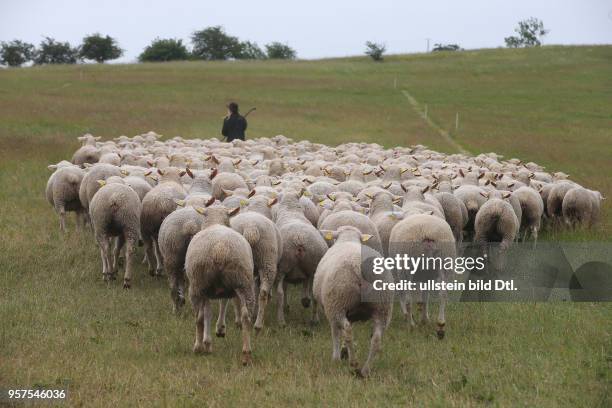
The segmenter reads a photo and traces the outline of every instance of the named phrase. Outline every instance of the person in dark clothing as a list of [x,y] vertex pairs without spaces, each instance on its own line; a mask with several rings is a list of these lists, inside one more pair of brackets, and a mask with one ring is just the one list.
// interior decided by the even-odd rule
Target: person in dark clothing
[[247,122],[245,118],[239,114],[238,108],[238,104],[234,102],[228,103],[228,114],[225,118],[223,124],[221,135],[225,136],[227,142],[230,142],[236,139],[245,140],[245,132],[247,128]]

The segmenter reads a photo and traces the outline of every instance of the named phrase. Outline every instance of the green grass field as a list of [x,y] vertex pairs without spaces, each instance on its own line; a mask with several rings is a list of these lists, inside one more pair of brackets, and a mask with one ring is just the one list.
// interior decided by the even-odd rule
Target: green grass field
[[[548,47],[525,50],[487,50],[388,57],[381,65],[362,58],[288,62],[241,62],[66,66],[0,70],[0,194],[2,236],[0,249],[0,386],[67,388],[72,406],[223,406],[240,403],[276,406],[310,404],[357,406],[389,405],[440,406],[609,406],[612,402],[612,305],[603,303],[509,304],[450,304],[447,314],[447,338],[438,342],[432,326],[411,331],[404,322],[396,318],[383,339],[383,349],[368,380],[354,378],[346,365],[331,362],[331,339],[326,321],[313,329],[294,292],[286,329],[277,328],[271,306],[266,329],[254,341],[254,366],[245,368],[239,365],[240,333],[231,326],[225,339],[214,339],[212,356],[193,356],[194,321],[190,314],[181,318],[172,316],[167,283],[148,276],[142,266],[137,271],[132,291],[124,291],[117,282],[108,287],[101,281],[99,255],[92,236],[85,233],[60,233],[56,216],[43,197],[49,164],[71,156],[78,145],[75,138],[87,131],[107,138],[153,130],[166,136],[217,137],[226,101],[237,100],[243,107],[258,106],[249,123],[249,137],[282,135],[330,144],[365,140],[390,146],[420,143],[450,153],[455,147],[421,119],[403,92],[410,94],[438,127],[449,131],[454,141],[473,154],[490,151],[543,164],[549,171],[562,170],[584,185],[612,197],[612,46],[592,47]],[[545,233],[545,239],[610,240],[612,233],[612,206],[605,200],[601,225],[593,231],[555,236]],[[357,352],[362,359],[368,349],[369,324],[357,325]],[[461,121],[455,130],[456,113]]]

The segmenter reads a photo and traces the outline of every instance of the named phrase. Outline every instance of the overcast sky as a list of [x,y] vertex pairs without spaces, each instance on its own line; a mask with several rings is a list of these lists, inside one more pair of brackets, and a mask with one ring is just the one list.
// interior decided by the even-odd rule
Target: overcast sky
[[435,1],[429,0],[309,0],[305,1],[277,0],[230,0],[226,1],[188,0],[0,0],[0,41],[19,39],[38,44],[45,35],[77,45],[85,34],[97,32],[114,36],[126,52],[120,62],[134,61],[143,48],[155,37],[188,39],[194,30],[214,25],[223,25],[228,33],[263,45],[272,41],[283,41],[296,49],[300,58],[315,58],[362,54],[366,40],[386,43],[389,53],[425,52],[427,37],[432,43],[457,43],[466,49],[502,46],[504,37],[512,34],[517,21],[532,16],[540,18],[551,32],[545,39],[545,44],[612,44],[612,0],[462,0]]

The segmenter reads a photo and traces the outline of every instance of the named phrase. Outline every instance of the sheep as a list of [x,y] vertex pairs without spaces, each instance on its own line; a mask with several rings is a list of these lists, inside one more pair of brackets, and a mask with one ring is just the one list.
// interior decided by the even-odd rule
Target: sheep
[[463,229],[468,222],[467,211],[463,202],[450,192],[439,192],[434,194],[434,196],[443,208],[444,216],[445,220],[449,223],[459,250],[459,246],[462,244],[463,236]]
[[250,341],[251,317],[255,302],[255,286],[253,274],[254,267],[251,247],[244,237],[229,227],[229,217],[237,213],[239,209],[229,210],[221,206],[212,206],[207,208],[198,208],[204,217],[201,231],[196,234],[189,244],[186,255],[185,264],[186,274],[189,280],[189,295],[193,309],[197,315],[196,322],[196,338],[193,349],[194,353],[210,353],[212,349],[212,338],[210,334],[212,315],[211,299],[236,297],[238,299],[242,333],[242,364],[246,365],[252,362]]
[[108,164],[96,164],[90,167],[89,167],[79,187],[79,199],[83,208],[87,211],[89,210],[89,204],[94,195],[101,186],[98,182],[100,180],[105,180],[110,177],[115,176],[121,176],[121,168]]
[[566,193],[570,190],[577,186],[574,183],[566,181],[560,181],[562,182],[555,183],[548,194],[546,208],[547,214],[551,219],[553,223],[553,227],[557,227],[559,225],[559,221],[563,218],[563,212],[562,207],[564,198]]
[[[275,214],[275,221],[280,233],[283,245],[282,253],[277,272],[278,277],[277,292],[277,317],[279,325],[285,326],[284,309],[284,300],[287,283],[303,283],[302,305],[306,308],[310,306],[312,282],[317,265],[327,250],[327,245],[321,236],[304,215],[300,201],[301,193],[289,191],[283,194],[277,206],[278,208]],[[313,322],[318,319],[317,309],[313,306]]]
[[343,210],[345,211],[333,212],[320,224],[319,229],[330,230],[334,231],[343,226],[352,226],[360,230],[363,234],[367,234],[372,236],[367,242],[367,246],[382,254],[384,252],[379,233],[373,221],[365,215],[351,210]]
[[[456,244],[452,230],[448,223],[439,217],[429,214],[414,214],[406,217],[394,226],[391,232],[389,247],[389,256],[393,257],[407,255],[411,257],[425,256],[425,257],[444,260],[448,258],[454,259],[456,255]],[[445,261],[437,268],[424,268],[414,271],[410,271],[410,279],[423,280],[434,278],[431,274],[437,272],[435,279],[441,283],[448,279],[448,271],[445,267]],[[445,334],[445,311],[447,300],[447,290],[440,290],[440,302],[436,332],[439,339],[443,338]],[[411,326],[416,326],[412,315],[411,296],[407,291],[400,291],[399,300],[402,313]],[[415,294],[419,295],[418,304],[421,314],[421,323],[425,323],[429,320],[428,309],[428,291],[417,290]],[[395,281],[406,279],[405,272],[395,271]]]
[[402,208],[406,210],[413,208],[419,209],[425,211],[433,211],[434,215],[440,217],[441,219],[445,219],[443,209],[439,202],[432,198],[425,196],[430,187],[421,188],[417,186],[412,186],[406,187],[402,186],[405,192]]
[[241,176],[235,173],[223,172],[218,171],[218,175],[215,171],[211,174],[212,182],[212,194],[217,200],[223,201],[227,196],[226,192],[235,190],[240,188],[244,189],[249,190],[249,187]]
[[[185,207],[172,212],[164,219],[159,229],[158,240],[159,247],[164,269],[168,275],[171,292],[171,298],[173,302],[173,312],[178,313],[184,304],[185,284],[185,276],[184,272],[186,251],[191,240],[202,228],[203,217],[192,205],[186,206],[187,202],[182,202],[178,199],[177,205],[185,205]],[[208,206],[214,202],[214,198],[203,205]]]
[[46,188],[46,197],[48,201],[53,207],[58,215],[60,220],[60,230],[66,233],[65,216],[66,212],[72,211],[76,213],[77,226],[83,226],[85,222],[86,213],[79,199],[79,191],[84,175],[83,170],[77,166],[62,164],[49,166],[50,169],[58,169],[49,177]]
[[522,218],[520,222],[520,228],[524,229],[523,237],[522,241],[525,242],[529,233],[532,236],[534,241],[534,249],[537,244],[538,232],[541,226],[541,222],[544,210],[543,200],[538,192],[532,188],[528,187],[521,187],[513,192],[513,196],[517,197],[520,203],[522,211]]
[[385,191],[380,191],[371,196],[371,199],[369,217],[374,224],[379,234],[382,248],[382,253],[384,256],[388,256],[389,244],[389,238],[393,228],[400,219],[397,212],[394,209],[394,197]]
[[83,167],[86,163],[91,164],[97,163],[100,158],[100,152],[95,146],[89,145],[84,145],[77,150],[74,154],[71,160],[73,164]]
[[[275,281],[277,273],[277,266],[280,260],[280,256],[282,252],[282,244],[280,232],[274,223],[263,215],[253,211],[247,211],[230,218],[230,226],[244,237],[250,245],[252,251],[254,267],[254,274],[259,283],[257,316],[254,327],[257,332],[263,328],[265,313],[265,309],[269,299],[271,290]],[[221,332],[218,328],[217,333]]]
[[[362,270],[362,247],[361,242],[367,242],[371,236],[362,233],[356,228],[349,226],[343,226],[334,231],[321,231],[323,236],[335,240],[334,244],[323,257],[316,269],[313,286],[314,297],[317,303],[321,305],[330,324],[332,335],[332,360],[339,360],[341,356],[340,344],[342,336],[347,347],[350,366],[363,378],[369,375],[371,362],[380,349],[383,334],[391,320],[393,304],[393,293],[388,291],[377,292],[370,288],[370,294],[377,297],[376,301],[365,302],[362,298],[362,285],[365,281],[367,287],[372,283],[374,276],[371,271]],[[352,327],[352,322],[373,320],[373,328],[368,356],[362,367],[359,368],[353,348]],[[387,271],[386,275],[379,275],[375,278],[388,282],[394,281],[391,273]],[[381,256],[377,252],[372,256]]]
[[[122,179],[118,177],[110,177],[108,183],[104,180],[99,180],[101,187],[92,198],[89,209],[90,217],[96,239],[101,251],[103,278],[107,281],[113,278],[117,272],[118,259],[120,250],[126,245],[125,272],[124,276],[123,287],[129,289],[131,284],[133,265],[133,259],[139,238],[141,203],[137,193],[130,187],[124,184]],[[111,237],[118,237],[113,257],[111,257]]]
[[601,202],[606,199],[599,191],[587,190],[589,191],[592,204],[592,210],[590,224],[592,226],[596,225],[599,220],[600,210],[601,212]]
[[136,176],[128,176],[124,178],[125,184],[131,187],[138,195],[141,201],[141,203],[146,195],[152,188],[151,186],[144,178]]
[[[478,248],[482,249],[483,253],[488,254],[489,260],[495,269],[502,270],[505,260],[505,254],[518,234],[519,228],[519,223],[512,207],[508,200],[511,194],[510,192],[491,191],[490,193],[481,193],[487,200],[481,207],[476,215],[475,224],[475,231],[474,242]],[[496,243],[495,251],[491,252],[489,249],[489,243]]]
[[485,191],[479,187],[471,185],[462,185],[452,192],[456,197],[462,201],[467,210],[468,217],[468,221],[464,228],[464,230],[469,237],[474,233],[474,224],[476,215],[482,205],[486,202],[486,198],[481,194]]
[[[184,199],[186,195],[185,191],[180,181],[180,177],[186,172],[173,167],[169,167],[163,170],[157,169],[158,175],[161,177],[157,186],[147,193],[142,202],[141,225],[141,230],[142,238],[144,243],[149,272],[150,276],[161,276],[163,269],[163,261],[159,250],[158,239],[158,235],[159,229],[165,217],[175,210],[177,206],[176,200]],[[154,259],[156,260],[156,268],[153,264]]]
[[587,190],[581,187],[575,187],[568,191],[563,197],[562,208],[563,219],[567,226],[573,229],[580,225],[590,225],[592,220],[593,206],[592,194]]

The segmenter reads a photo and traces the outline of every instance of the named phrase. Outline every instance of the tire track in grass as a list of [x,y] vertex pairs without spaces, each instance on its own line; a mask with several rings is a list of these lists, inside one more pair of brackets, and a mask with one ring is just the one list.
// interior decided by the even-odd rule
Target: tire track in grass
[[402,94],[404,95],[415,111],[429,126],[433,129],[450,145],[461,154],[469,155],[470,153],[460,145],[457,141],[453,139],[447,131],[443,129],[432,121],[421,108],[419,104],[415,98],[406,90],[401,90]]

